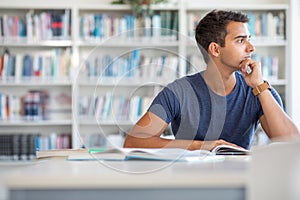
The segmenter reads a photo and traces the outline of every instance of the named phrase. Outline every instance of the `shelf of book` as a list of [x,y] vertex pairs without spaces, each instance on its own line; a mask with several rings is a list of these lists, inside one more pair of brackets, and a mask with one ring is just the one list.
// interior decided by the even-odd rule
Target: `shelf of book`
[[[2,1],[0,4],[0,48],[1,52],[0,61],[0,94],[1,98],[0,115],[1,139],[7,135],[14,137],[20,135],[21,138],[27,135],[37,134],[41,134],[42,148],[46,149],[49,147],[48,136],[58,134],[58,144],[61,139],[60,135],[67,135],[71,139],[72,122],[70,100],[67,96],[71,94],[72,83],[71,78],[72,70],[71,65],[73,41],[70,29],[71,21],[71,6],[62,6],[55,3],[51,6],[38,2],[14,2]],[[71,140],[68,138],[69,144],[67,148],[71,147]],[[26,160],[30,159],[19,158],[14,160]]]

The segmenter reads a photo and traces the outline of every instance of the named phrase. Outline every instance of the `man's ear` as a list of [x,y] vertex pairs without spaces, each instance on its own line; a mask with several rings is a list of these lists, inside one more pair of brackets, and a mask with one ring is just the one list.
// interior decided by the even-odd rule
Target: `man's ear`
[[220,47],[217,43],[213,42],[212,41],[209,45],[208,50],[210,55],[215,56],[213,57],[218,57],[220,54],[220,49],[219,49]]

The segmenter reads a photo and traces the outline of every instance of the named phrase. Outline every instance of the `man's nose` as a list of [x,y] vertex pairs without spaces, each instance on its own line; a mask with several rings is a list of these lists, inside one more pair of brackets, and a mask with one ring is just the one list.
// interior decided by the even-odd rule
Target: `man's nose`
[[254,52],[255,50],[255,48],[253,44],[249,41],[248,40],[247,46],[247,50],[250,52]]

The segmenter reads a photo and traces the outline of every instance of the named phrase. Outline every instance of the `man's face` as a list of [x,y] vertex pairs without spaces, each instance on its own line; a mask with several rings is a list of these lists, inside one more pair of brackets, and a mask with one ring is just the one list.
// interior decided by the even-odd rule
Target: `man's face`
[[220,56],[220,61],[223,66],[229,70],[230,70],[234,71],[239,70],[239,64],[244,60],[249,59],[251,58],[251,54],[254,50],[254,46],[250,43],[250,37],[248,29],[246,24],[241,22],[230,22],[227,26],[227,34],[225,38],[225,46],[220,48],[221,51]]

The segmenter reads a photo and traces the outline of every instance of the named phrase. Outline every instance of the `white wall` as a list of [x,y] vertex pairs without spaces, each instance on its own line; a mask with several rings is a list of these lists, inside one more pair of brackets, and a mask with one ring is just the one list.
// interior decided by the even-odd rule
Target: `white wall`
[[290,31],[288,37],[290,37],[291,44],[288,45],[292,48],[290,48],[290,53],[289,51],[290,56],[289,61],[290,59],[290,77],[289,84],[291,84],[291,89],[290,93],[291,95],[291,99],[290,97],[291,102],[287,102],[291,105],[291,116],[295,123],[297,124],[298,128],[300,128],[300,58],[300,37],[299,39],[300,33],[300,1],[298,0],[290,0],[290,14],[291,12],[290,21],[290,25],[289,23]]

